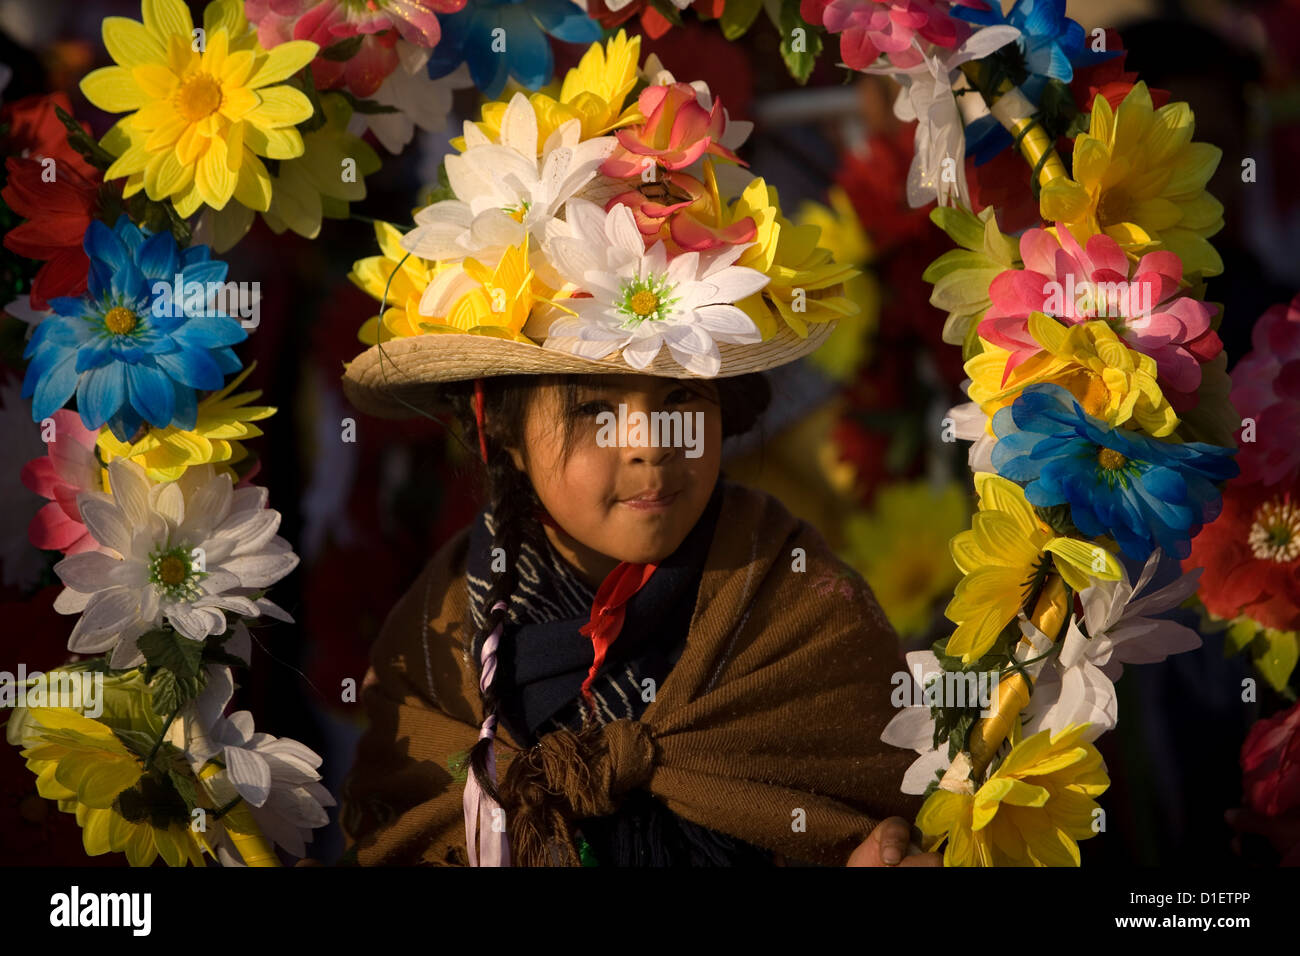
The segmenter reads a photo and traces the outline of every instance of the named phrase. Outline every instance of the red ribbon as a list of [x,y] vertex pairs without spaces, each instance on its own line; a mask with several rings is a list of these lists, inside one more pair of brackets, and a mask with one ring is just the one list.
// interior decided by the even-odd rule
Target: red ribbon
[[486,465],[488,457],[486,439],[484,431],[484,403],[483,378],[475,378],[475,408],[477,427],[482,458]]

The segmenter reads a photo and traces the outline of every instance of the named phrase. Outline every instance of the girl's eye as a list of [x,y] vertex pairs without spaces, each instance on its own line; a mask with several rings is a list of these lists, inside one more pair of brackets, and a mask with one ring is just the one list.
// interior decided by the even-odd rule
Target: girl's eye
[[593,416],[599,414],[608,403],[601,401],[592,401],[580,405],[575,408],[575,414],[582,416]]

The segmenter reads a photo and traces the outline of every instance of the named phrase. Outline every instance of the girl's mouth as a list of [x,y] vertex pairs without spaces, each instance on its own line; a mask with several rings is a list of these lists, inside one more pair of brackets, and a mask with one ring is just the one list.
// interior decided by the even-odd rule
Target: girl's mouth
[[643,496],[632,499],[626,499],[619,503],[638,511],[658,511],[665,510],[671,506],[679,496],[680,491],[668,494],[662,493],[654,497]]

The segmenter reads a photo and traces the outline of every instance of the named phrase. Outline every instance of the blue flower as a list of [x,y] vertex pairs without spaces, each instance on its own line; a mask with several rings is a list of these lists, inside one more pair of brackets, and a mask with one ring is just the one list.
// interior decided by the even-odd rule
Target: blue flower
[[[238,320],[209,308],[208,296],[197,293],[209,283],[224,283],[228,265],[211,259],[208,246],[193,246],[181,252],[170,232],[148,234],[122,215],[112,230],[100,221],[91,221],[83,243],[90,260],[87,293],[81,297],[55,297],[49,303],[55,314],[38,325],[23,355],[29,360],[21,396],[34,397],[33,419],[40,422],[65,405],[75,392],[83,425],[95,431],[106,423],[119,440],[129,442],[144,420],[157,427],[193,428],[196,423],[196,390],[220,390],[227,374],[241,370],[242,363],[229,347],[248,336]],[[173,302],[173,288],[181,295]]]
[[554,70],[554,60],[547,34],[563,42],[589,44],[598,41],[602,34],[601,27],[570,0],[470,0],[463,10],[451,15],[439,15],[442,36],[429,61],[428,70],[434,80],[450,73],[462,63],[467,61],[474,84],[490,99],[499,98],[510,76],[528,89],[536,91],[551,81]]
[[[1078,23],[1065,16],[1066,0],[1017,0],[1008,14],[1003,15],[999,4],[989,4],[986,11],[960,5],[951,11],[955,17],[984,26],[1009,24],[1020,30],[1022,35],[1018,41],[1029,76],[1019,89],[1036,106],[1049,79],[1071,83],[1074,67],[1091,65],[1118,55],[1118,51],[1096,52],[1090,49],[1085,31]],[[1013,143],[1011,136],[994,117],[983,117],[966,129],[967,154],[974,157],[977,165],[983,165]]]
[[1197,442],[1181,444],[1156,440],[1129,429],[1114,427],[1087,414],[1067,390],[1053,383],[1028,386],[1012,404],[996,412],[991,423],[999,440],[992,451],[992,463],[1000,475],[1024,485],[1026,500],[1039,507],[1068,504],[1074,524],[1088,538],[1110,533],[1128,558],[1144,561],[1158,544],[1166,553],[1181,559],[1189,555],[1191,538],[1218,515],[1222,505],[1218,484],[1238,475],[1234,449]]

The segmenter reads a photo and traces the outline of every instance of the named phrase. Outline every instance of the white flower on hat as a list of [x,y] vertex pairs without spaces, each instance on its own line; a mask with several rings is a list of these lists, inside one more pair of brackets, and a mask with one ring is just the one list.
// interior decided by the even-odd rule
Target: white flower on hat
[[732,245],[705,255],[691,251],[669,258],[662,240],[647,251],[630,208],[620,203],[606,213],[593,203],[576,199],[567,203],[564,227],[551,229],[547,250],[551,263],[568,283],[591,296],[563,300],[577,315],[558,319],[549,328],[545,345],[597,360],[621,348],[624,361],[635,369],[646,369],[666,343],[674,359],[685,369],[700,376],[716,376],[722,362],[716,342],[759,343],[762,334],[752,320],[733,304],[766,286],[768,278],[756,270],[732,265],[748,245]]
[[66,587],[53,602],[56,612],[81,614],[69,638],[68,649],[79,654],[96,654],[111,650],[110,668],[130,668],[145,662],[136,640],[165,622],[185,637],[199,641],[227,630],[226,610],[249,618],[266,614],[291,623],[292,618],[270,600],[253,595],[288,574],[299,562],[287,541],[276,534],[281,514],[266,507],[268,491],[261,487],[234,488],[229,474],[217,474],[211,464],[189,467],[177,481],[151,484],[142,466],[121,457],[108,465],[112,495],[88,490],[76,498],[83,521],[101,549],[68,556],[53,567]]
[[434,203],[415,214],[416,227],[402,238],[401,246],[408,251],[429,261],[454,262],[471,257],[491,268],[508,247],[520,245],[529,234],[539,246],[547,226],[558,215],[565,203],[594,178],[599,167],[614,149],[617,141],[610,135],[581,141],[581,124],[576,118],[563,124],[549,136],[538,156],[538,125],[535,110],[522,93],[514,95],[502,117],[499,143],[493,143],[473,122],[464,124],[465,151],[444,160],[448,182],[456,198]]

